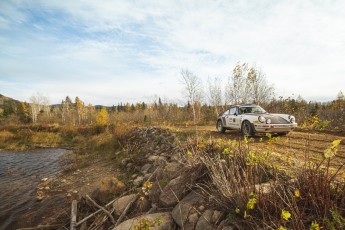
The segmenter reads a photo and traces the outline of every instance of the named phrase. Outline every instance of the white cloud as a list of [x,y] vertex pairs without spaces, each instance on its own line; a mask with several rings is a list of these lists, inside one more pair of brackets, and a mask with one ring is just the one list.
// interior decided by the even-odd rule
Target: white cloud
[[[48,88],[53,95],[69,94],[92,99],[89,95],[94,95],[94,101],[109,103],[115,98],[126,100],[141,101],[151,93],[174,98],[179,94],[179,72],[181,68],[188,68],[200,76],[206,82],[207,76],[218,76],[225,78],[230,75],[233,68],[238,61],[252,63],[262,68],[269,81],[275,85],[278,95],[301,95],[308,99],[326,99],[334,98],[339,90],[345,91],[345,68],[342,63],[345,57],[344,1],[185,1],[181,2],[171,1],[41,1],[34,2],[16,1],[0,4],[0,74],[6,78],[21,79],[32,84],[34,93],[39,88]],[[37,20],[36,12],[43,13]],[[11,92],[11,88],[5,88],[5,92]]]

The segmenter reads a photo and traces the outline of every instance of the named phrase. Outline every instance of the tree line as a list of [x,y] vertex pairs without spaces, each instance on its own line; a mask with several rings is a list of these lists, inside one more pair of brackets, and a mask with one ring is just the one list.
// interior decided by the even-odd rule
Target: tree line
[[29,103],[24,102],[10,101],[4,104],[3,108],[0,112],[1,124],[16,123],[29,123],[81,125],[102,125],[115,124],[121,122],[131,122],[141,124],[159,124],[163,123],[180,124],[190,123],[199,124],[213,124],[220,113],[226,110],[229,105],[245,103],[255,103],[260,105],[270,112],[294,114],[301,127],[320,129],[344,129],[345,109],[345,97],[340,90],[335,100],[326,103],[306,101],[300,96],[296,98],[290,97],[286,98],[280,97],[275,97],[273,85],[268,83],[262,70],[247,63],[238,63],[234,68],[231,75],[226,79],[208,77],[205,87],[200,77],[187,69],[182,69],[180,73],[181,86],[185,102],[183,106],[157,96],[152,99],[150,103],[141,102],[133,103],[126,102],[108,107],[85,104],[79,96],[72,100],[68,95],[57,105],[50,105],[47,97],[39,93],[32,95]]

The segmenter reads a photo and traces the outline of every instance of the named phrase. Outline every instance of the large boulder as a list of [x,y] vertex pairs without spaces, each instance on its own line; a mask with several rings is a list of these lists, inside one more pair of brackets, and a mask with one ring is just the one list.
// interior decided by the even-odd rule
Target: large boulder
[[186,179],[184,176],[180,176],[170,181],[164,188],[159,198],[159,200],[162,206],[167,207],[171,207],[177,204],[179,199],[181,199],[188,188],[187,187],[186,182],[185,184]]
[[213,212],[212,210],[206,210],[199,219],[195,228],[195,230],[213,230],[215,229],[212,224],[212,220]]
[[174,229],[175,225],[170,213],[168,212],[164,212],[162,213],[148,214],[133,218],[126,221],[125,221],[113,229],[114,230],[121,230],[140,229],[144,229],[144,224],[149,224],[150,228],[148,229],[157,230],[169,230]]
[[216,225],[217,227],[223,218],[224,214],[222,211],[208,209],[208,210],[205,211],[199,219],[196,225],[195,230],[212,230],[216,229]]
[[180,172],[180,171],[183,167],[183,165],[181,163],[177,162],[173,161],[175,162],[171,162],[167,163],[164,169],[165,173],[169,179],[176,177]]
[[174,208],[172,212],[172,216],[174,220],[179,226],[179,227],[183,228],[187,225],[192,228],[195,228],[192,226],[190,226],[189,220],[190,218],[193,223],[191,224],[196,224],[196,221],[195,212],[194,212],[200,204],[204,202],[204,198],[201,194],[201,190],[196,190],[198,191],[193,191],[191,192],[180,201]]
[[116,201],[113,204],[114,211],[117,216],[121,215],[129,203],[133,202],[137,197],[137,194],[132,194],[120,198]]
[[125,186],[123,182],[119,180],[115,177],[111,177],[107,176],[103,178],[99,184],[97,189],[92,192],[91,196],[95,201],[100,203],[103,204],[107,203],[109,200],[113,199],[114,196],[119,195],[124,192],[125,188]]
[[164,188],[159,198],[160,200],[160,204],[165,207],[171,207],[176,205],[180,199],[182,199],[185,194],[189,191],[191,185],[193,185],[198,178],[203,175],[203,169],[202,165],[197,165],[184,171],[181,175],[176,178],[171,180]]

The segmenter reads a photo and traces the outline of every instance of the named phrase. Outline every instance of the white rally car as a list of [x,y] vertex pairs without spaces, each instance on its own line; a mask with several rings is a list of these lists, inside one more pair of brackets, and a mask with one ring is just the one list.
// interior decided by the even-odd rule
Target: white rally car
[[241,131],[244,135],[248,136],[255,135],[255,133],[277,133],[286,134],[293,130],[293,129],[297,127],[294,116],[286,114],[272,114],[267,112],[259,106],[254,104],[245,104],[232,106],[226,111],[218,117],[216,126],[218,131],[224,133],[228,129],[232,129]]

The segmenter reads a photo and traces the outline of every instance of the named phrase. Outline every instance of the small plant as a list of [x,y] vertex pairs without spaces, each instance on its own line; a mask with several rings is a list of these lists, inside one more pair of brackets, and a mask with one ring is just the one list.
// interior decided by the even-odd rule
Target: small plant
[[257,200],[254,193],[252,191],[249,196],[249,199],[246,206],[248,210],[250,210],[254,209],[255,205],[257,202]]
[[142,191],[143,195],[148,196],[152,187],[152,182],[148,181],[144,183],[142,187]]
[[291,217],[291,213],[288,211],[283,209],[281,213],[281,218],[286,221],[290,221],[289,220]]
[[325,150],[324,153],[324,157],[327,158],[333,158],[336,154],[338,150],[338,147],[341,141],[342,140],[335,140],[331,143],[333,144]]
[[161,217],[159,217],[153,220],[149,219],[142,219],[132,228],[135,230],[149,230],[155,227],[156,226],[160,226],[162,224],[162,220]]
[[319,225],[316,221],[312,221],[310,228],[310,230],[320,230],[320,226]]

